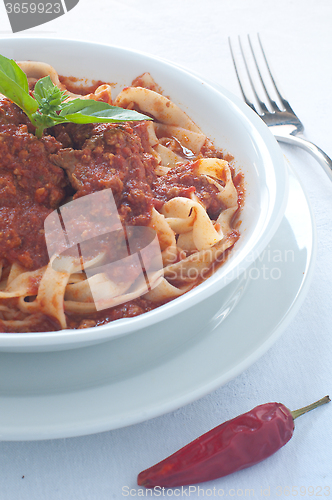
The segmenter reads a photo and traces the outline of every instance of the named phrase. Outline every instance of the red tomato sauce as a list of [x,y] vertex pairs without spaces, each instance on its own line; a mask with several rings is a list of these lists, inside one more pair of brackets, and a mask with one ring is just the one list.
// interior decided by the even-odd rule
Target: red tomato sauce
[[[158,177],[155,173],[157,161],[150,149],[146,122],[118,124],[60,125],[53,127],[40,139],[35,138],[33,127],[20,109],[5,98],[0,98],[0,259],[7,265],[18,263],[29,271],[47,265],[49,259],[45,242],[44,223],[46,217],[71,197],[75,199],[111,187],[121,221],[128,226],[145,226],[149,224],[152,207],[160,208],[167,200],[175,196],[189,197],[194,192],[204,203],[211,218],[215,218],[223,208],[216,197],[217,188],[195,173],[195,162],[188,159],[187,152],[183,155],[184,164],[171,170],[170,175]],[[120,318],[136,316],[161,305],[140,298],[107,310],[85,316],[68,315],[68,328],[84,328],[103,324]],[[41,317],[40,321],[33,331],[57,330],[58,326],[50,319]],[[211,147],[203,152],[203,156],[223,158],[223,154]],[[240,197],[243,201],[243,178],[239,174],[235,179]],[[101,82],[95,82],[91,88],[86,88],[86,93],[93,91]]]

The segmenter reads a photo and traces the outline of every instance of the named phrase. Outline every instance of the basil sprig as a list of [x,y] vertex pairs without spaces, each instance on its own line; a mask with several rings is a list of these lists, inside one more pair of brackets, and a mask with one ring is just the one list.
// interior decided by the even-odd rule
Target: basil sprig
[[16,63],[15,61],[0,55],[0,92],[20,107],[26,114],[36,129],[35,133],[38,138],[42,137],[44,129],[60,123],[73,123],[80,124],[109,122],[107,123],[116,123],[128,121],[138,121],[152,119],[147,116],[133,110],[129,110],[110,105],[104,102],[86,99],[81,99],[67,100],[68,96],[62,91],[54,85],[49,76],[39,79],[36,84],[33,93],[33,98],[29,92],[28,81],[26,75]]

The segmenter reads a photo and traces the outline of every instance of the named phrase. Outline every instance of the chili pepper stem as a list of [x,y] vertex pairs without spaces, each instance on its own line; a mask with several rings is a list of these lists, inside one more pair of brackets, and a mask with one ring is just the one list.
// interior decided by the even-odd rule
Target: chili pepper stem
[[293,418],[293,420],[307,412],[312,410],[318,407],[331,401],[331,400],[328,395],[309,405],[299,409],[290,412]]

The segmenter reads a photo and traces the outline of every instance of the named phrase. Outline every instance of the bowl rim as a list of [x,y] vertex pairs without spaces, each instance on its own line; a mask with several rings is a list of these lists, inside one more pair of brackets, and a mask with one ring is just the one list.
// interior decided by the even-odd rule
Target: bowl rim
[[[169,68],[186,77],[203,83],[207,90],[228,101],[228,103],[250,128],[254,142],[265,146],[266,160],[274,164],[278,163],[278,171],[274,170],[278,175],[278,184],[276,178],[279,200],[275,211],[277,195],[272,206],[274,214],[270,214],[269,218],[261,229],[257,240],[251,242],[245,256],[246,260],[242,262],[241,273],[245,271],[256,259],[268,244],[278,228],[284,214],[288,196],[288,175],[283,155],[272,133],[258,115],[240,99],[222,86],[213,82],[209,82],[199,75],[164,58],[152,55],[142,51],[129,49],[119,45],[108,44],[77,39],[69,39],[61,37],[46,37],[42,36],[26,37],[10,37],[5,36],[0,38],[0,43],[5,40],[13,44],[32,44],[45,42],[84,45],[98,49],[119,51],[128,54],[143,57]],[[13,347],[34,347],[63,345],[64,350],[68,344],[75,344],[78,348],[82,344],[93,340],[94,344],[130,334],[139,329],[158,323],[195,305],[203,298],[209,297],[231,282],[226,278],[236,268],[238,259],[234,257],[232,266],[222,279],[218,275],[218,271],[194,288],[183,295],[167,303],[141,315],[131,318],[125,318],[95,327],[83,329],[66,329],[53,332],[9,333],[0,333],[0,348]]]

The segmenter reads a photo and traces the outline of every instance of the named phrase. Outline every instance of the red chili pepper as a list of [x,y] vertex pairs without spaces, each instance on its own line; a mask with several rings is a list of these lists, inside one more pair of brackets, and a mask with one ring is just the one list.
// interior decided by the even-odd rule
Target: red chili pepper
[[216,479],[256,464],[275,453],[291,439],[294,429],[294,419],[306,412],[330,401],[329,395],[308,406],[292,412],[282,404],[273,402],[257,406],[252,410],[218,426],[201,436],[162,461],[140,473],[137,480],[138,484],[147,488],[160,487],[175,487],[193,484]]

